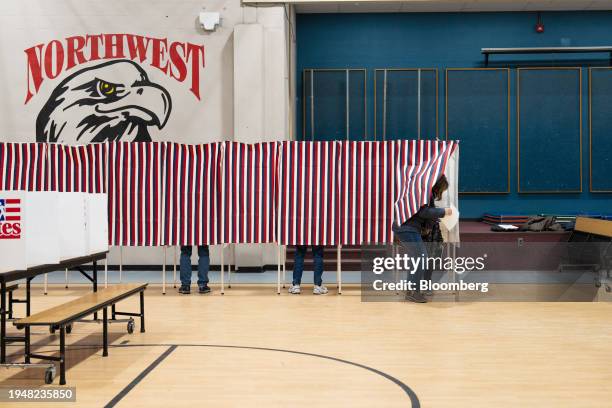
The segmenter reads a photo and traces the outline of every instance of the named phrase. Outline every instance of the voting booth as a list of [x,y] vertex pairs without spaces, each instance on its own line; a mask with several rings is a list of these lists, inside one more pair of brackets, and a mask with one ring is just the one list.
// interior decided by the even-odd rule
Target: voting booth
[[57,219],[58,209],[58,193],[50,192],[0,191],[0,254],[0,272],[15,270],[23,270],[33,266],[40,265],[58,263],[60,259],[60,247],[58,239],[59,224]]
[[106,194],[10,191],[0,191],[0,255],[0,272],[26,269],[35,266],[49,264],[56,264],[64,260],[90,255],[108,250],[108,233],[107,198]]

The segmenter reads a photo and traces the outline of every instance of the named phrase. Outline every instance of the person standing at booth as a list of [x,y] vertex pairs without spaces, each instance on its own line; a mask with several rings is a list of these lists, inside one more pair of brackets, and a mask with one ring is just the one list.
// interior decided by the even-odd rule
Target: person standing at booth
[[[314,268],[313,269],[314,275],[314,283],[313,294],[318,295],[323,295],[328,293],[328,289],[322,285],[323,265],[323,246],[312,246]],[[291,294],[301,294],[301,281],[303,273],[304,260],[307,250],[307,246],[297,246],[294,261],[293,279],[292,284],[288,291]]]
[[[428,222],[436,221],[452,213],[452,208],[436,208],[434,204],[436,200],[440,200],[443,194],[448,188],[448,181],[443,174],[432,187],[430,203],[421,207],[418,212],[400,226],[394,225],[393,228],[394,233],[401,243],[406,244],[407,253],[413,257],[427,257],[428,253],[422,237],[423,232]],[[424,272],[423,268],[419,268],[415,271],[408,272],[408,281],[413,282],[416,286],[416,290],[406,292],[406,300],[417,303],[427,303],[426,299],[419,289],[420,282],[423,278]],[[425,279],[431,279],[430,273]]]
[[[208,245],[199,245],[198,247],[198,292],[201,294],[206,294],[212,292],[208,285],[209,279],[208,275],[210,264],[209,248]],[[191,257],[192,255],[192,246],[181,246],[180,267],[180,275],[181,285],[179,289],[179,293],[184,294],[190,294],[190,290],[192,273]]]

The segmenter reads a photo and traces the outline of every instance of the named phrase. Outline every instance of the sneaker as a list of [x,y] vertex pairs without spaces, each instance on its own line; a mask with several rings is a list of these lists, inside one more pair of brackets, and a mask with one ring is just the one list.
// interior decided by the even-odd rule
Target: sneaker
[[288,290],[289,293],[292,294],[300,294],[301,292],[301,290],[300,285],[291,285],[291,286]]
[[328,293],[328,289],[324,286],[319,286],[315,285],[313,289],[313,294],[316,295],[323,295]]
[[424,297],[422,293],[416,291],[413,291],[406,293],[405,298],[408,301],[416,303],[427,303],[427,299]]
[[181,285],[178,291],[181,294],[190,294],[190,286],[188,285]]
[[211,292],[211,291],[210,287],[206,284],[204,285],[199,285],[198,293],[199,292],[201,294],[206,294]]
[[432,297],[434,294],[435,293],[431,290],[428,290],[421,292],[424,296],[428,297]]

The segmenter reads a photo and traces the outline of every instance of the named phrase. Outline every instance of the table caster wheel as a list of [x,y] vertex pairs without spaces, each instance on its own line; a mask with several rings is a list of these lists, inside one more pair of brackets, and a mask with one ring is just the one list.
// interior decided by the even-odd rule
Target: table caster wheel
[[66,326],[66,333],[68,333],[68,334],[72,332],[72,324],[70,324]]
[[54,380],[56,372],[55,369],[55,367],[50,367],[45,370],[45,384],[52,384]]
[[56,330],[57,329],[53,326],[50,326],[49,329],[50,334],[54,334]]
[[134,332],[135,324],[133,319],[131,317],[127,324],[127,331],[130,335],[131,334]]

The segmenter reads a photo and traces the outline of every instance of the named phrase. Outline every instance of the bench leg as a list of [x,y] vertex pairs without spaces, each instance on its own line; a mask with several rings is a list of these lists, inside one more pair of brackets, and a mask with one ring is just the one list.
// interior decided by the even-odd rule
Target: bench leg
[[107,307],[104,307],[103,310],[103,357],[109,356],[108,355],[108,312]]
[[13,317],[13,303],[14,305],[13,298],[13,291],[9,291],[8,296],[8,319],[12,319]]
[[140,291],[140,321],[141,325],[140,332],[143,333],[145,332],[145,320],[144,301],[144,291]]
[[25,362],[26,364],[30,364],[30,343],[31,339],[30,332],[31,329],[29,325],[25,327],[25,348],[24,352],[25,356]]
[[111,318],[112,320],[116,320],[116,314],[115,316],[116,311],[115,304],[112,304],[111,309]]
[[60,385],[65,385],[66,383],[65,372],[65,326],[62,325],[60,328]]

